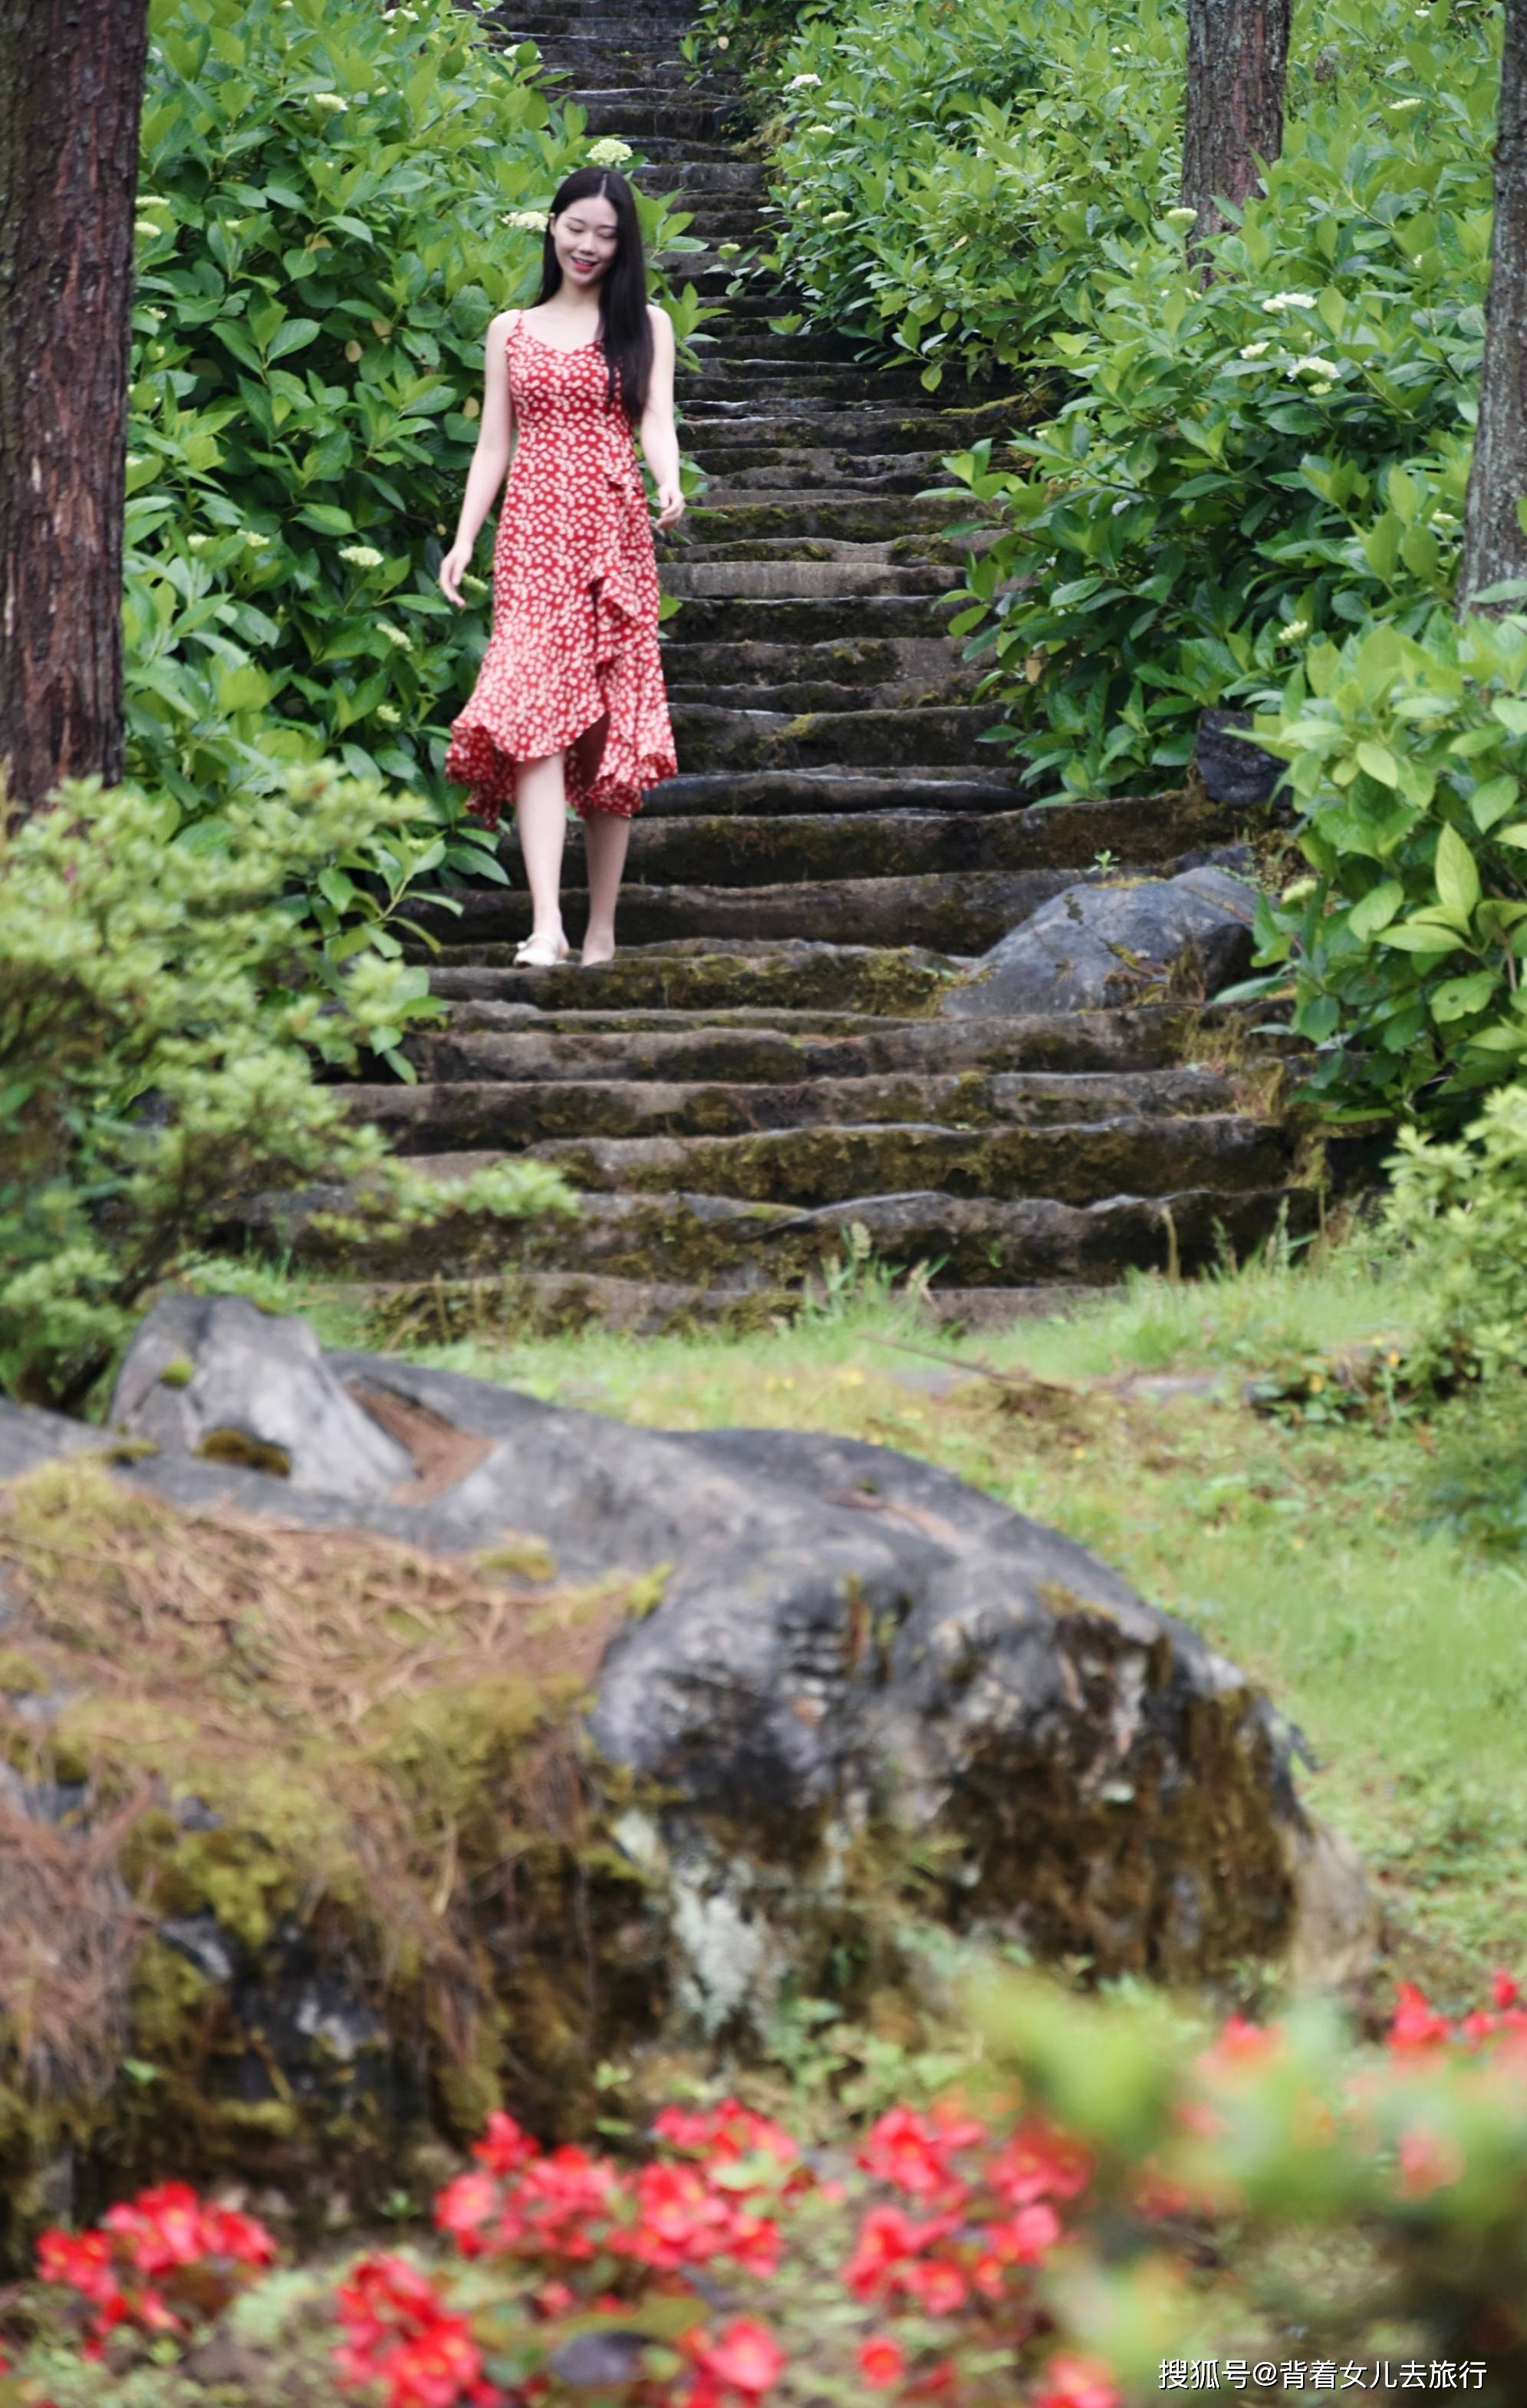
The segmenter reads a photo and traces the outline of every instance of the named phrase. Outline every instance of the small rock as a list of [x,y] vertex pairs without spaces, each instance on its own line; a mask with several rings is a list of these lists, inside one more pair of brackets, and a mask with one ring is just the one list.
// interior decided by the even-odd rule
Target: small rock
[[1220,709],[1201,712],[1192,763],[1209,798],[1236,810],[1250,810],[1267,805],[1286,775],[1288,765],[1240,733],[1254,724],[1250,711]]

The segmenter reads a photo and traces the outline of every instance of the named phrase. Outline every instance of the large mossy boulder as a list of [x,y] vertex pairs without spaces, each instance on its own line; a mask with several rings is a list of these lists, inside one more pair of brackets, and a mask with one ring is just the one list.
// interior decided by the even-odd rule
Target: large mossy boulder
[[1361,1871],[1299,1805],[1290,1730],[1237,1670],[1084,1549],[926,1464],[869,1445],[783,1431],[654,1432],[370,1354],[321,1354],[304,1329],[230,1298],[157,1306],[127,1357],[107,1431],[0,1405],[0,1836],[24,1911],[0,1944],[0,2177],[21,2224],[72,2167],[82,2192],[171,2166],[273,2185],[294,2202],[376,2199],[469,2134],[501,2095],[548,2130],[592,2121],[601,2058],[647,2040],[747,2045],[785,1984],[851,1998],[909,1977],[907,1920],[1187,1983],[1256,1956],[1324,1980],[1360,1970],[1372,1937]]
[[[1201,1000],[1243,975],[1252,959],[1256,888],[1232,868],[1212,860],[1172,876],[1071,885],[1017,924],[945,992],[939,1010],[952,1017],[997,1017],[1064,1010],[1092,1010],[1157,1000],[1171,995]],[[1231,848],[1235,863],[1249,867],[1249,853]]]

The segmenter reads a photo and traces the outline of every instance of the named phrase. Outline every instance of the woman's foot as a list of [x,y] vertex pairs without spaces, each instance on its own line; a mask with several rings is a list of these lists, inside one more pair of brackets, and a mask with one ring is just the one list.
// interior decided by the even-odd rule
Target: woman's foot
[[569,950],[565,936],[532,935],[518,945],[514,958],[516,967],[548,968],[556,966],[567,958]]
[[592,933],[585,938],[580,953],[581,967],[594,967],[606,965],[614,958],[616,948],[613,938]]

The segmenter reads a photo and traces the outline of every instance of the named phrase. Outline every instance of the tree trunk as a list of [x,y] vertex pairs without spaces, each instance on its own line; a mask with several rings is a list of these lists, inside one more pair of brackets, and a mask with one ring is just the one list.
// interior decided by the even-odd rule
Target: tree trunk
[[138,148],[148,36],[148,0],[0,0],[0,761],[13,803],[39,804],[62,778],[99,772],[109,783],[121,775],[123,724],[121,603],[125,425]]
[[[1493,250],[1477,426],[1467,495],[1460,602],[1467,607],[1475,595],[1500,582],[1527,577],[1527,540],[1517,509],[1527,492],[1527,0],[1505,0],[1505,40],[1495,151]],[[1489,608],[1521,608],[1507,601]]]
[[1277,159],[1282,144],[1291,0],[1188,0],[1188,64],[1180,204],[1198,212],[1188,248],[1208,276],[1205,242],[1227,223],[1215,203],[1221,198],[1240,207],[1258,185],[1259,162]]

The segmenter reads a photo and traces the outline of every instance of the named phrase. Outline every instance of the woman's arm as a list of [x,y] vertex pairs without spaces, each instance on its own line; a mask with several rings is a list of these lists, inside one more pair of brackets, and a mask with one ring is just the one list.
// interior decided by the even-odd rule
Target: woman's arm
[[508,332],[518,313],[510,311],[493,317],[486,337],[484,392],[479,433],[467,480],[454,542],[440,565],[439,582],[448,598],[458,607],[465,607],[460,589],[462,574],[469,567],[477,538],[504,480],[509,461],[512,426],[512,403],[508,387],[506,344]]
[[649,394],[639,431],[643,453],[658,487],[659,512],[654,524],[661,529],[675,523],[684,514],[685,504],[680,486],[678,443],[674,419],[674,389],[676,345],[672,323],[664,311],[650,304],[654,351]]

